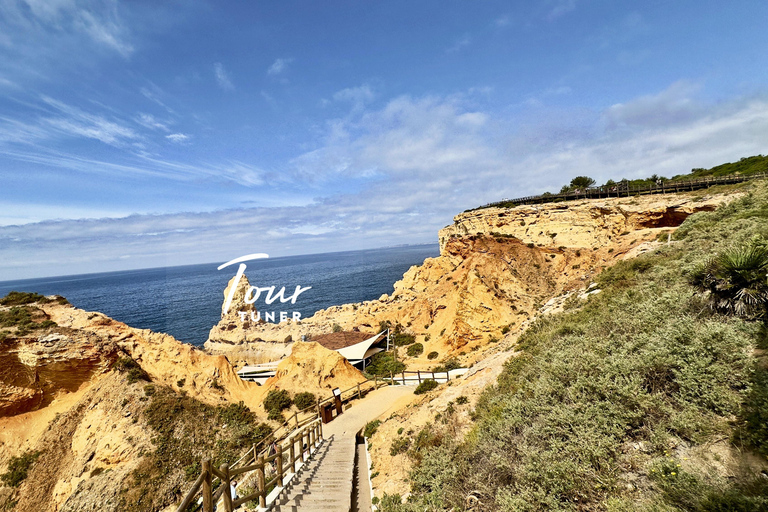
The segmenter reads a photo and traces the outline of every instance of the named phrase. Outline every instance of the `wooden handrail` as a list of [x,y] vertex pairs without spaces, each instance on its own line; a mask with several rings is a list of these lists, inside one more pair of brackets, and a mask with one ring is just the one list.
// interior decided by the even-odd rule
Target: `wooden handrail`
[[767,171],[744,176],[731,175],[718,177],[708,177],[684,181],[667,181],[662,183],[636,187],[622,186],[621,181],[613,187],[593,187],[582,190],[584,191],[521,197],[513,199],[505,199],[480,206],[466,211],[471,211],[510,204],[516,205],[544,203],[570,199],[589,198],[615,197],[658,193],[677,192],[688,190],[692,191],[699,188],[707,188],[714,185],[736,183],[757,179],[765,179],[768,175]]
[[[320,417],[316,415],[313,419],[294,431],[290,438],[279,440],[276,454],[266,457],[262,454],[257,457],[254,463],[232,468],[225,464],[217,468],[213,467],[209,459],[203,460],[203,470],[176,510],[182,512],[188,508],[202,488],[203,494],[203,512],[212,512],[214,504],[223,498],[225,511],[231,511],[246,502],[258,498],[260,508],[266,507],[267,488],[274,484],[282,484],[285,474],[286,462],[291,462],[290,468],[293,475],[297,472],[294,445],[298,439],[300,443],[300,458],[303,463],[305,459],[305,451],[304,444],[306,439],[306,449],[311,454],[316,450],[322,439],[322,429]],[[235,476],[256,471],[258,479],[258,489],[247,496],[233,500],[230,491],[230,482]],[[265,482],[265,466],[276,460],[277,474]],[[215,492],[211,492],[212,488],[211,481],[213,477],[219,478],[221,482]],[[291,442],[290,450],[284,451],[282,444],[287,440]],[[252,460],[241,456],[241,460]],[[256,450],[254,445],[249,451]]]
[[[223,497],[225,511],[230,511],[246,502],[258,498],[261,508],[266,507],[266,489],[273,484],[282,484],[286,473],[295,474],[297,470],[296,462],[305,463],[308,450],[310,455],[317,447],[323,439],[322,422],[320,416],[320,406],[336,398],[331,397],[322,400],[318,400],[316,404],[294,414],[266,438],[250,448],[231,466],[223,465],[219,468],[215,468],[208,459],[203,461],[203,470],[175,512],[184,512],[201,490],[203,491],[203,512],[211,512],[215,504]],[[230,483],[233,478],[253,471],[258,471],[259,489],[245,497],[232,500],[230,493]],[[344,390],[341,394],[355,392],[347,400],[356,396],[360,398],[372,390],[394,383],[394,379],[380,378],[376,376]],[[277,461],[277,474],[265,482],[265,464]],[[277,454],[269,455],[258,448],[267,441],[273,441],[276,445]],[[213,491],[212,481],[214,477],[220,480],[218,487]],[[313,410],[307,417],[299,419],[298,415]],[[299,442],[299,454],[296,453],[296,442]],[[406,373],[417,372],[402,372],[404,382]],[[364,388],[363,386],[370,383],[374,385]],[[282,428],[282,435],[277,435]]]

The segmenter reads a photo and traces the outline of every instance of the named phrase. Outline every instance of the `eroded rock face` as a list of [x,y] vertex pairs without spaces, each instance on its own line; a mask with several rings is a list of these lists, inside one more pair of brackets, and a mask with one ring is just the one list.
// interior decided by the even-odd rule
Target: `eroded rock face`
[[475,234],[496,234],[515,238],[525,244],[530,243],[539,246],[546,246],[582,248],[594,248],[607,246],[617,239],[622,233],[651,228],[666,228],[679,226],[691,213],[713,210],[725,200],[724,196],[712,196],[695,202],[690,196],[669,195],[599,200],[586,200],[536,205],[525,205],[512,208],[489,208],[465,212],[454,217],[454,223],[439,231],[441,252],[452,238],[468,236]]
[[627,255],[638,253],[640,248],[651,246],[661,230],[679,225],[690,214],[713,209],[736,196],[715,195],[694,200],[690,195],[667,195],[598,200],[587,200],[510,208],[492,208],[466,212],[456,216],[453,224],[439,231],[440,257],[426,259],[422,265],[411,267],[395,285],[393,293],[377,300],[328,308],[301,322],[263,323],[224,329],[221,324],[212,330],[206,349],[228,354],[231,359],[246,362],[278,360],[287,355],[292,340],[329,332],[336,323],[345,330],[376,330],[382,321],[397,322],[416,335],[425,347],[422,359],[431,351],[437,351],[440,357],[485,343],[500,336],[507,326],[521,324],[553,297],[581,286],[604,267]]
[[[25,511],[56,510],[68,511],[125,509],[121,489],[133,482],[133,472],[155,447],[150,440],[154,434],[143,418],[150,391],[155,386],[166,386],[210,405],[243,402],[252,410],[258,413],[266,388],[242,381],[224,356],[213,356],[164,334],[130,327],[98,313],[86,312],[67,305],[49,303],[35,305],[55,324],[42,335],[8,336],[0,345],[0,468],[4,468],[10,457],[29,451],[41,452],[26,480],[17,488],[7,491],[0,484],[0,509],[11,500],[18,502],[13,510]],[[152,387],[146,381],[130,382],[128,371],[115,364],[127,358],[136,361],[152,380]]]
[[78,335],[72,337],[62,334],[55,333],[37,337],[26,337],[10,340],[0,345],[0,417],[11,416],[31,411],[47,405],[60,393],[74,392],[94,375],[106,371],[116,359],[117,348],[111,343]]

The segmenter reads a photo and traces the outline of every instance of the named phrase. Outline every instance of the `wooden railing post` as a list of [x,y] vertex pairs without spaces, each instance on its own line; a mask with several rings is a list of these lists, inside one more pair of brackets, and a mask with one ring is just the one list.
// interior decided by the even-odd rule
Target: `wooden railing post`
[[304,439],[305,433],[303,430],[300,435],[300,442],[299,446],[300,452],[300,460],[303,464],[305,462],[304,449]]
[[296,428],[300,427],[299,426],[298,416],[298,412],[297,412],[295,413],[294,414],[294,419],[296,424]]
[[322,420],[321,420],[317,422],[317,427],[320,439],[323,439],[323,425]]
[[225,512],[233,512],[233,508],[231,490],[231,486],[229,472],[229,468],[228,464],[223,464],[220,466],[220,470],[224,477],[222,481],[222,485],[224,486],[223,493],[224,508]]
[[421,379],[420,370],[417,370],[417,375],[418,383],[421,384]]
[[358,400],[362,398],[361,392],[360,383],[357,383]]
[[316,439],[315,435],[315,431],[313,427],[309,429],[308,430],[308,434],[307,432],[309,442],[308,443],[308,447],[310,450],[310,454],[311,452],[311,448],[315,446]]
[[259,504],[262,509],[266,508],[266,493],[265,476],[264,459],[263,455],[259,457],[257,471],[259,491]]
[[290,440],[290,451],[291,471],[292,473],[296,473],[296,467],[295,462],[296,464],[295,447],[295,437],[291,437]]
[[278,445],[277,448],[277,459],[276,457],[277,464],[278,482],[279,486],[283,486],[284,471],[283,458],[283,450],[282,445]]
[[205,474],[202,486],[203,506],[203,512],[213,512],[212,493],[212,467],[210,459],[204,459],[202,462],[202,469]]

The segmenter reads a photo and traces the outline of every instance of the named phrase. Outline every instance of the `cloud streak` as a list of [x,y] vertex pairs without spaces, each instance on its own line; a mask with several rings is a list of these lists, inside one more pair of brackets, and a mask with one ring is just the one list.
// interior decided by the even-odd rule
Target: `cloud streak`
[[[434,241],[438,229],[447,224],[459,211],[495,200],[555,190],[576,175],[589,175],[598,180],[645,177],[653,173],[668,176],[687,172],[691,167],[707,167],[765,151],[768,138],[768,99],[760,96],[744,97],[726,103],[710,104],[698,98],[697,85],[679,82],[658,93],[634,98],[582,117],[580,129],[572,130],[568,123],[575,116],[572,110],[549,111],[550,123],[544,130],[522,129],[523,119],[508,120],[480,108],[472,95],[396,97],[378,109],[366,108],[327,122],[325,136],[317,147],[293,158],[277,172],[239,159],[200,167],[144,158],[144,166],[118,171],[153,173],[178,179],[219,179],[255,190],[276,183],[318,188],[316,200],[298,207],[239,208],[203,213],[174,213],[162,215],[134,215],[125,218],[44,222],[0,228],[0,278],[18,277],[53,257],[73,270],[87,261],[90,269],[113,268],[120,256],[131,254],[130,263],[136,267],[189,251],[185,263],[224,260],[252,248],[283,255]],[[73,160],[65,165],[110,173],[119,170],[114,164]],[[365,90],[341,93],[339,100],[349,101]],[[531,115],[538,119],[545,107],[538,106]]]
[[233,84],[229,77],[229,76],[222,63],[218,62],[214,64],[214,72],[216,80],[218,84],[223,90],[230,91],[235,89]]
[[292,58],[277,58],[273,63],[267,70],[267,75],[274,76],[281,74],[286,71],[287,67],[293,60]]

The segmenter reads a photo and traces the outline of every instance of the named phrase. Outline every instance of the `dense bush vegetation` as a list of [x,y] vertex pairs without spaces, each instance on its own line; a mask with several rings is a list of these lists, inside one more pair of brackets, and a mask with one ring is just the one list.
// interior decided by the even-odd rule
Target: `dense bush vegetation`
[[19,305],[24,305],[34,303],[39,303],[44,304],[52,301],[43,295],[36,293],[12,291],[0,300],[0,305],[10,306]]
[[317,400],[314,394],[310,392],[301,392],[294,395],[293,402],[300,411],[302,411],[316,405],[317,404]]
[[129,357],[120,357],[115,363],[114,367],[121,373],[126,373],[127,383],[132,384],[140,380],[149,381],[150,377],[136,361]]
[[11,457],[8,462],[7,471],[0,476],[0,480],[5,485],[12,487],[17,487],[27,476],[29,470],[41,453],[37,451],[28,451],[19,456]]
[[56,327],[56,323],[48,319],[44,312],[38,308],[33,306],[14,306],[9,309],[4,311],[0,311],[0,327],[16,327],[16,336],[24,336],[35,330],[45,329],[51,327]]
[[422,354],[424,350],[423,344],[419,343],[416,343],[409,346],[406,351],[407,355],[411,357],[416,357]]
[[365,372],[372,376],[389,377],[391,372],[393,374],[399,373],[405,370],[405,364],[400,361],[395,361],[393,351],[386,351],[374,355],[371,360],[371,363],[366,367]]
[[418,395],[423,394],[434,389],[438,387],[438,383],[432,379],[426,379],[419,384],[414,391],[414,394]]
[[768,193],[764,184],[754,184],[750,195],[716,211],[691,216],[674,235],[681,242],[606,270],[597,280],[604,293],[592,296],[579,308],[537,320],[519,339],[520,355],[507,361],[496,385],[486,390],[477,403],[472,431],[462,439],[449,434],[442,421],[436,421],[418,435],[408,453],[415,465],[410,477],[412,490],[408,503],[402,504],[390,495],[383,510],[464,510],[469,502],[476,510],[542,511],[591,510],[727,511],[768,510],[766,479],[758,475],[737,474],[726,480],[712,471],[704,457],[689,459],[694,447],[729,438],[736,449],[750,447],[765,454],[768,443],[768,371],[754,359],[753,349],[768,344],[762,321],[714,310],[691,282],[709,258],[749,244],[754,237],[768,237]]
[[269,391],[266,397],[263,401],[263,405],[268,414],[268,419],[276,421],[280,421],[283,419],[282,412],[284,410],[290,408],[293,402],[288,391],[284,390],[273,389]]
[[148,405],[143,413],[143,418],[153,434],[154,451],[146,455],[132,474],[133,478],[121,494],[121,508],[148,512],[162,509],[179,501],[182,494],[188,490],[191,481],[199,475],[202,458],[209,457],[216,468],[224,462],[231,463],[239,458],[252,444],[260,442],[272,433],[271,426],[257,423],[255,415],[242,403],[216,407],[204,404],[182,393],[176,393],[167,387],[155,386]]

